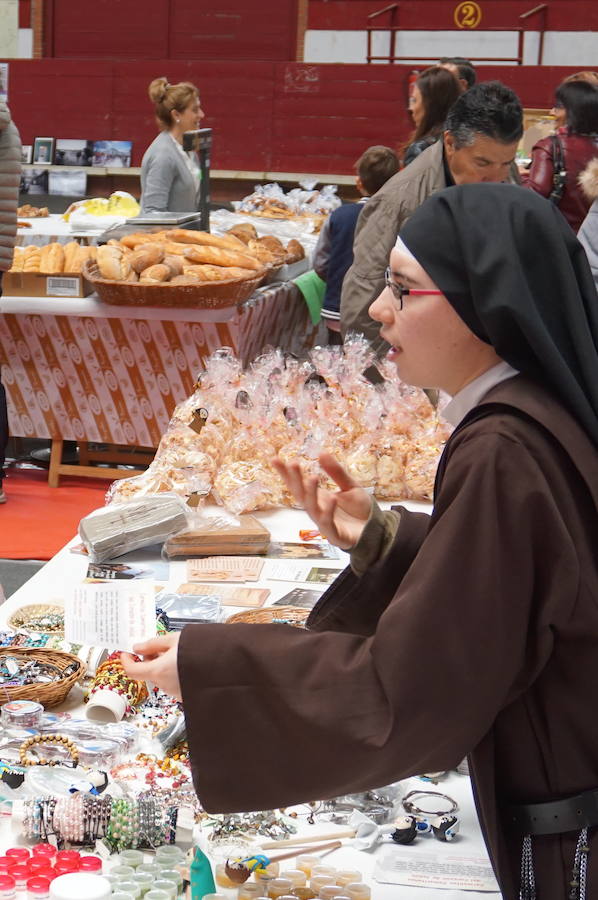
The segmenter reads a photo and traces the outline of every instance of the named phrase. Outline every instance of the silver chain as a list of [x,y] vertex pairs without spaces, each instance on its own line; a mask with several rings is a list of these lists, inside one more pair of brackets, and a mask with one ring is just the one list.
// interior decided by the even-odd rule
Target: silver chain
[[536,900],[536,891],[531,836],[527,835],[523,838],[521,864],[521,880],[519,896],[519,900]]

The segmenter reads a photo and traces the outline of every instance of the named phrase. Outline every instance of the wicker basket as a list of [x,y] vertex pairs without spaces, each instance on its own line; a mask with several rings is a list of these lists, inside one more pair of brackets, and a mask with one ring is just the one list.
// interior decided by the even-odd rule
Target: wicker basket
[[9,647],[4,649],[4,654],[24,662],[34,660],[51,664],[63,669],[72,663],[78,664],[76,670],[66,677],[52,683],[41,683],[19,686],[8,686],[0,685],[0,693],[2,697],[2,703],[17,700],[31,700],[39,702],[46,708],[56,706],[63,702],[74,685],[79,680],[85,675],[86,667],[77,656],[60,651],[40,649],[14,649]]
[[289,624],[303,629],[311,610],[292,606],[274,606],[260,609],[243,611],[232,615],[226,620],[226,624],[245,623],[252,623],[263,624],[280,623]]
[[120,282],[102,279],[96,261],[87,260],[83,269],[83,274],[93,285],[101,301],[113,305],[159,307],[201,308],[212,309],[235,306],[248,299],[264,279],[267,273],[267,268],[257,271],[253,278],[214,281],[185,285],[169,285],[168,282],[157,284],[142,284],[134,282]]

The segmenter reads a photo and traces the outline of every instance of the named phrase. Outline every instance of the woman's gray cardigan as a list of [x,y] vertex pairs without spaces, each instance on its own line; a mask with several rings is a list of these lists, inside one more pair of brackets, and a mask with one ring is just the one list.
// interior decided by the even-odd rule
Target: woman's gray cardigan
[[17,211],[21,170],[21,143],[18,131],[12,122],[10,112],[6,104],[0,101],[0,273],[11,268],[17,228]]
[[156,137],[143,156],[141,179],[142,194],[141,199],[141,211],[144,214],[158,211],[183,212],[197,211],[198,185],[174,143],[172,136],[166,130]]

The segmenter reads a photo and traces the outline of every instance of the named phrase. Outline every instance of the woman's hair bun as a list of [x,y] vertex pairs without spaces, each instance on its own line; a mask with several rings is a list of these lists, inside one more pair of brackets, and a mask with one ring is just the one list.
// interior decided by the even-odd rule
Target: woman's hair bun
[[163,102],[166,96],[169,85],[167,80],[164,76],[153,80],[150,84],[148,93],[151,101],[156,104]]

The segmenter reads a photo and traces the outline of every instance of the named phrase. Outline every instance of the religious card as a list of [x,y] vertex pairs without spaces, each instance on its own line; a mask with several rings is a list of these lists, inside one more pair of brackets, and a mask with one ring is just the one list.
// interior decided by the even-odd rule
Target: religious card
[[334,568],[314,567],[310,569],[307,575],[306,582],[323,584],[330,585],[343,570],[342,568]]
[[255,557],[225,556],[213,556],[209,557],[187,560],[187,577],[189,581],[228,582],[236,582],[255,581],[259,580],[264,563],[263,559]]
[[270,589],[246,588],[223,584],[205,584],[193,582],[180,585],[177,590],[177,594],[201,596],[205,595],[218,596],[223,606],[254,608],[261,608],[270,596]]
[[315,590],[299,588],[295,588],[274,603],[273,606],[294,606],[311,610],[316,604],[321,596],[321,593]]
[[292,559],[338,559],[338,554],[335,548],[326,541],[312,542],[314,543],[302,542],[275,542],[271,543],[266,554],[267,558]]

